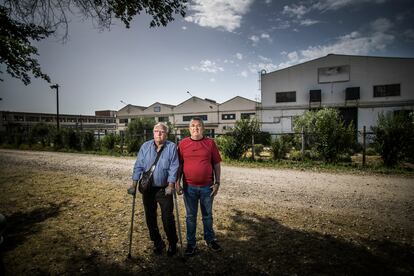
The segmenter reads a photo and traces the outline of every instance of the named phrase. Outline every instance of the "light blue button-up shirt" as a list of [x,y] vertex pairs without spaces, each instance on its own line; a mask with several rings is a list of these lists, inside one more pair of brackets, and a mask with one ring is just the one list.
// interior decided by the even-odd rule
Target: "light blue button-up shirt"
[[[156,165],[155,169],[153,173],[153,178],[154,182],[153,186],[159,187],[163,187],[171,183],[175,183],[179,166],[179,162],[176,145],[172,142],[167,140],[164,144],[164,148]],[[139,150],[133,171],[132,180],[137,181],[141,175],[144,171],[148,171],[155,160],[157,155],[156,146],[154,140],[151,140],[144,143]]]

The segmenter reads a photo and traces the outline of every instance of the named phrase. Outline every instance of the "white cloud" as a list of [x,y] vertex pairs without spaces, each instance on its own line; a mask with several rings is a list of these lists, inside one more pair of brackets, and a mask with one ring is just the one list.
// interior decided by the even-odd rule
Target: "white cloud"
[[295,4],[291,6],[285,5],[282,13],[292,17],[302,18],[304,15],[310,11],[311,10],[303,5],[295,5]]
[[187,27],[186,26],[182,26],[182,30],[187,30]]
[[236,53],[236,58],[240,60],[244,59],[243,58],[243,55],[240,53]]
[[272,0],[265,0],[266,5],[267,4],[271,4],[272,2]]
[[248,38],[253,42],[253,46],[256,46],[260,41],[261,40],[267,40],[268,42],[272,42],[272,40],[269,34],[265,33],[263,33],[259,35],[253,35]]
[[287,54],[288,61],[281,63],[277,66],[280,69],[296,64],[324,56],[331,53],[339,54],[360,55],[366,55],[374,51],[381,51],[390,45],[394,40],[395,36],[386,32],[392,29],[392,24],[386,19],[381,18],[371,22],[369,30],[364,34],[358,31],[355,31],[338,38],[336,42],[331,44],[325,45],[309,46],[307,49],[291,52]]
[[214,61],[207,60],[203,60],[201,61],[199,66],[192,65],[189,69],[185,68],[187,70],[197,71],[209,73],[216,73],[220,71],[224,71],[224,69],[216,64]]
[[208,81],[212,82],[216,82],[215,78],[210,78],[210,80]]
[[250,37],[248,38],[253,41],[254,44],[259,42],[260,38],[258,36],[254,35],[253,35]]
[[240,73],[241,76],[246,78],[247,76],[248,78],[248,72],[245,70]]
[[300,25],[307,26],[309,26],[319,23],[319,21],[310,19],[305,19],[300,21]]
[[311,7],[322,11],[329,10],[337,10],[351,5],[355,5],[365,3],[383,4],[386,0],[320,0]]
[[194,23],[204,27],[218,28],[222,28],[227,31],[231,32],[240,27],[242,18],[242,16],[248,12],[250,6],[253,2],[253,0],[234,0],[230,1],[222,0],[193,0],[191,4],[188,7],[188,16],[184,17],[186,21]]
[[269,58],[259,55],[260,56],[258,56],[261,61],[265,62],[269,62],[273,61]]

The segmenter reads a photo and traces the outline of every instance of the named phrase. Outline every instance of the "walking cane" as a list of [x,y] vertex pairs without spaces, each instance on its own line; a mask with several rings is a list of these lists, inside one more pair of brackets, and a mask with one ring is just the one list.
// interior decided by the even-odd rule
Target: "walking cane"
[[176,191],[174,190],[173,194],[176,212],[177,221],[179,238],[180,245],[180,249],[181,257],[184,258],[183,253],[183,247],[181,231],[181,226],[179,216],[178,202],[177,199]]
[[135,206],[136,192],[137,192],[135,188],[135,193],[133,194],[132,207],[132,211],[131,224],[129,236],[129,242],[128,259],[132,258],[131,257],[131,253],[132,239],[133,228],[134,216]]

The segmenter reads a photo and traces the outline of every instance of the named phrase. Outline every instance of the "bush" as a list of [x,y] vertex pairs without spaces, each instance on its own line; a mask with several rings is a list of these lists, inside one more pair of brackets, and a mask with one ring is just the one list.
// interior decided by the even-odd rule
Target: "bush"
[[66,149],[71,149],[79,151],[81,150],[81,141],[79,132],[76,131],[76,132],[72,129],[64,129],[61,131],[63,135],[62,136],[63,144]]
[[286,154],[290,151],[290,144],[284,136],[280,136],[282,137],[276,137],[272,143],[271,146],[272,155],[274,160],[277,160],[285,158]]
[[308,140],[305,142],[310,144],[312,150],[316,150],[324,161],[331,162],[337,162],[341,154],[349,153],[353,147],[353,146],[356,141],[353,123],[346,127],[337,110],[330,108],[325,108],[318,111],[309,111],[295,120],[295,126],[294,128],[296,132],[302,132],[303,129]]
[[270,146],[271,142],[271,136],[269,132],[265,132],[261,131],[255,135],[255,143],[258,144],[263,144],[265,146]]
[[34,144],[41,143],[42,147],[44,147],[48,145],[49,139],[50,127],[44,123],[38,123],[33,126],[33,127],[30,132],[29,137],[29,144]]
[[222,135],[218,137],[215,140],[219,149],[222,154],[231,159],[237,159],[241,158],[244,153],[245,152],[244,147],[241,147],[234,137],[229,135]]
[[377,126],[371,128],[375,135],[374,141],[374,145],[376,149],[380,154],[385,166],[392,167],[396,165],[405,159],[413,158],[414,152],[414,116],[412,111],[410,114],[397,114],[393,116],[391,113],[385,115],[381,113],[378,117]]
[[128,152],[132,153],[136,153],[139,149],[142,144],[148,139],[152,139],[152,131],[155,121],[152,117],[151,119],[145,118],[140,118],[132,121],[128,124],[128,127],[125,133],[125,141],[127,146]]
[[118,140],[118,136],[112,133],[111,134],[105,135],[103,139],[102,140],[102,147],[107,150],[112,151],[113,151]]
[[94,134],[93,132],[89,131],[87,132],[83,132],[82,135],[82,149],[88,151],[94,150],[95,139]]
[[255,155],[259,156],[262,151],[264,150],[264,146],[261,144],[255,144],[254,147],[254,151]]

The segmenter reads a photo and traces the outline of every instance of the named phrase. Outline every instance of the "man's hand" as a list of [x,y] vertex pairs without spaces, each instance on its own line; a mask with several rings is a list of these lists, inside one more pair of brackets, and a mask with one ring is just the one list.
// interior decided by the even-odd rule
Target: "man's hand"
[[215,184],[210,187],[212,187],[212,191],[210,195],[211,197],[215,197],[217,195],[219,188],[220,184],[219,183],[215,183]]
[[169,184],[165,189],[165,195],[172,195],[174,191],[174,183],[169,183]]
[[178,181],[180,180],[176,181],[175,188],[177,192],[178,195],[182,195],[183,193],[183,189],[181,185],[180,186],[180,181]]
[[127,189],[127,193],[131,195],[135,195],[138,181],[133,181],[132,185]]

